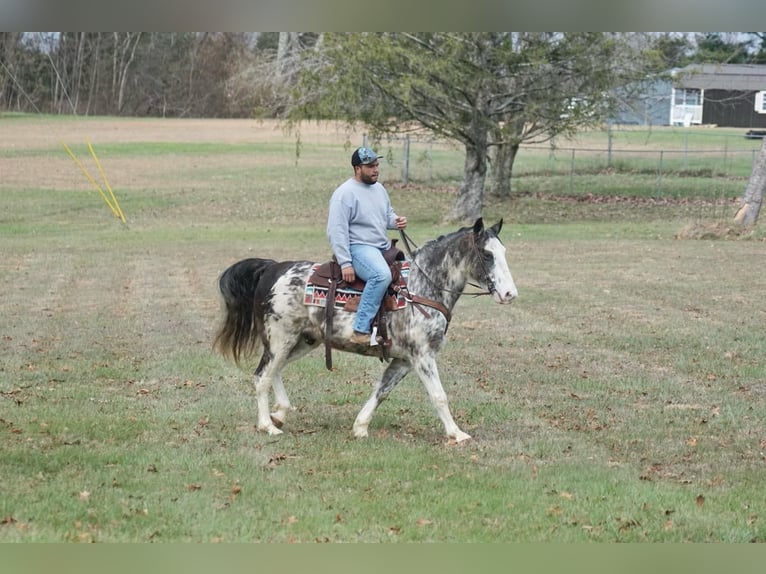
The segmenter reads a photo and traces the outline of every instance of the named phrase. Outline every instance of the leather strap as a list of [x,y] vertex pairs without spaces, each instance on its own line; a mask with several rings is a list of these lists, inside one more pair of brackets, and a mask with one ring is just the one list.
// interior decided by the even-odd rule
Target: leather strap
[[442,313],[445,316],[448,326],[451,320],[451,313],[449,309],[444,305],[440,302],[417,295],[412,294],[410,297],[413,303],[427,306],[435,309]]
[[337,283],[341,274],[339,265],[334,260],[331,264],[331,278],[329,279],[328,292],[325,309],[325,360],[326,368],[331,371],[333,370],[332,361],[332,351],[331,340],[333,328],[333,321],[335,309],[335,300]]

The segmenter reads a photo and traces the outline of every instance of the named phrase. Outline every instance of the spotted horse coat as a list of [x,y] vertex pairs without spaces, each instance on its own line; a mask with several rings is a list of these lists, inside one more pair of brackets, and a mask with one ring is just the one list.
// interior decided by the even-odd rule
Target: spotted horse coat
[[[224,305],[224,316],[214,342],[215,348],[236,362],[262,351],[260,361],[255,371],[255,385],[257,405],[257,428],[272,435],[280,434],[291,405],[280,373],[287,364],[304,356],[329,338],[333,349],[371,356],[379,355],[375,347],[350,343],[354,314],[347,312],[335,314],[330,333],[325,330],[325,308],[303,304],[306,283],[314,263],[309,261],[276,261],[271,259],[249,258],[237,262],[223,272],[218,282]],[[474,224],[428,242],[413,252],[408,285],[409,292],[441,303],[451,312],[468,282],[472,281],[486,289],[498,304],[510,303],[518,294],[506,260],[506,250],[498,235],[502,227],[502,220],[486,229],[480,217]],[[436,355],[445,343],[447,318],[433,308],[421,313],[412,306],[386,315],[391,342],[388,354],[391,359],[353,424],[353,431],[356,437],[367,437],[369,423],[378,406],[407,374],[414,371],[423,383],[449,439],[460,442],[470,438],[454,421],[438,372]],[[270,413],[269,390],[274,390],[275,408]]]

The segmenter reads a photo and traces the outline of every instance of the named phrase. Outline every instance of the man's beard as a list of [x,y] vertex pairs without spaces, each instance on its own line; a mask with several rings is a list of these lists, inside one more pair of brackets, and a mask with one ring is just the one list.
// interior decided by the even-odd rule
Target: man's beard
[[362,183],[369,185],[374,185],[377,181],[377,177],[373,177],[365,175],[366,174],[361,174],[360,177]]

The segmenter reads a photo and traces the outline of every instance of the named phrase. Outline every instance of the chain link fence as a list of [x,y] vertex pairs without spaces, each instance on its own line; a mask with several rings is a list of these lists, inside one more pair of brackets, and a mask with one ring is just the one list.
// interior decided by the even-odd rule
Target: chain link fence
[[[742,193],[762,141],[748,138],[744,129],[696,128],[682,130],[667,127],[648,129],[610,127],[604,130],[588,132],[573,140],[561,139],[539,144],[522,145],[514,162],[512,186],[515,191],[550,191],[570,194],[587,193],[597,190],[648,196],[664,197],[687,194],[690,186],[698,187],[712,197]],[[464,152],[462,145],[432,137],[405,135],[371,143],[366,136],[362,137],[361,145],[371,145],[385,156],[385,179],[389,182],[427,186],[458,185],[463,178]],[[487,181],[491,182],[491,164]]]

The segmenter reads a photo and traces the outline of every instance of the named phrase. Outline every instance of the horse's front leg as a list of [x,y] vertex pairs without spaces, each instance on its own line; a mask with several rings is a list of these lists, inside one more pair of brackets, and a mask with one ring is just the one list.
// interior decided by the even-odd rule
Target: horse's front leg
[[353,426],[353,431],[355,436],[361,438],[368,436],[368,427],[372,417],[379,404],[386,398],[391,391],[410,371],[411,367],[409,363],[401,359],[394,359],[385,370],[380,380],[376,386],[371,396],[365,404],[357,416]]
[[448,400],[440,379],[435,359],[433,356],[421,356],[412,364],[416,372],[423,383],[428,393],[429,397],[441,420],[444,426],[447,437],[458,443],[462,442],[471,438],[471,436],[461,430],[457,425],[453,418],[448,405]]

